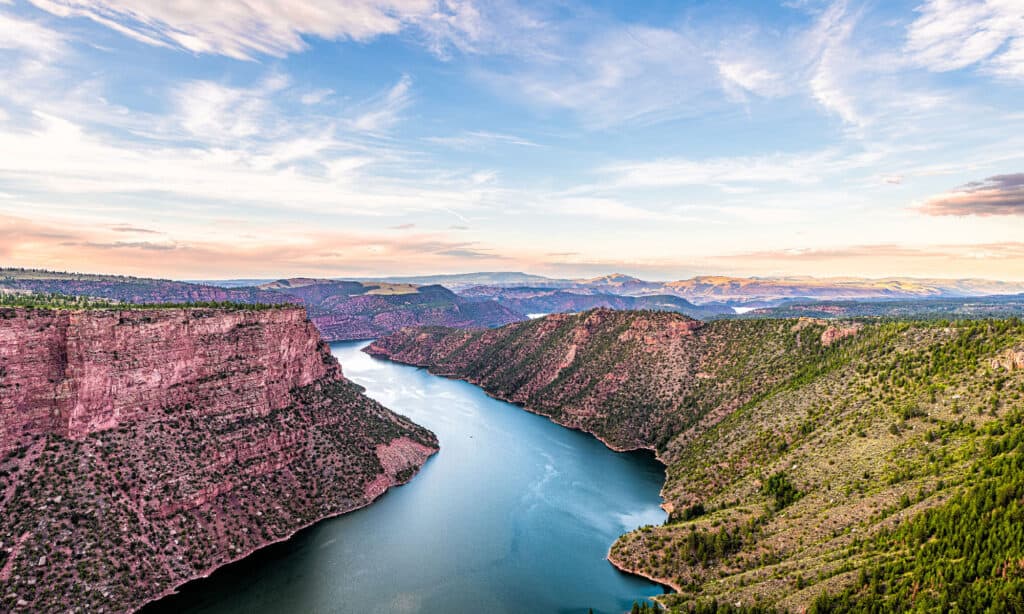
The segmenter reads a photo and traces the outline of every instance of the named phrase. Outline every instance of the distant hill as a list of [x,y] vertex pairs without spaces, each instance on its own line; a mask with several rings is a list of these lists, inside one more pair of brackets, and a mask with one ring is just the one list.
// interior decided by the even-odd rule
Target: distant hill
[[[460,274],[373,278],[359,278],[354,281],[399,283],[419,285],[440,284],[460,294],[479,286],[506,288],[535,288],[558,289],[580,294],[604,294],[626,296],[647,296],[668,295],[682,298],[698,306],[772,307],[787,301],[870,301],[908,299],[974,297],[1024,293],[1024,282],[1007,282],[977,279],[936,279],[897,277],[880,279],[848,277],[818,278],[806,276],[762,277],[700,276],[674,281],[650,281],[618,273],[586,279],[560,279],[519,272],[481,272]],[[210,284],[227,287],[237,287],[250,280],[229,280]],[[261,285],[265,279],[250,285]]]
[[222,287],[178,281],[120,276],[83,274],[21,269],[0,269],[0,290],[81,296],[134,304],[159,303],[297,303],[305,306],[310,318],[328,341],[372,338],[408,326],[437,325],[473,328],[493,327],[522,320],[526,317],[490,300],[474,300],[460,297],[442,286],[418,286],[400,283],[345,281],[308,278],[284,279],[265,283],[257,287]]
[[664,282],[651,282],[620,275],[613,275],[586,280],[577,280],[565,288],[572,290],[583,289],[633,296],[667,294],[682,297],[698,305],[715,302],[739,306],[750,304],[764,306],[794,299],[819,300],[885,300],[919,298],[966,297],[1013,294],[1024,292],[1024,283],[969,279],[952,280],[901,278],[876,279],[860,278],[817,278],[809,277],[751,278],[716,276],[701,276],[683,280]]
[[801,317],[833,318],[876,317],[899,319],[970,319],[1024,317],[1024,294],[957,298],[926,298],[911,300],[839,301],[787,301],[778,306],[755,309],[741,316],[749,318],[778,318]]
[[298,300],[306,307],[310,317],[328,340],[336,340],[373,338],[410,326],[447,326],[471,328],[493,327],[523,320],[524,316],[492,300],[473,300],[462,297],[439,285],[414,286],[410,284],[303,279],[299,278],[268,283],[261,286],[261,290],[277,293]]
[[479,272],[477,273],[430,275],[426,276],[404,276],[372,278],[357,278],[361,281],[373,282],[378,281],[424,285],[438,284],[455,291],[475,286],[490,286],[513,287],[525,286],[540,287],[556,287],[571,286],[574,282],[570,280],[555,279],[518,272]]
[[552,288],[476,286],[461,291],[460,296],[491,299],[516,312],[527,314],[542,314],[578,312],[600,307],[619,310],[648,310],[677,312],[698,319],[705,319],[734,313],[733,309],[723,306],[697,306],[682,298],[670,295],[627,296],[593,291],[575,291]]
[[926,279],[897,277],[881,279],[843,277],[821,278],[802,276],[780,277],[751,277],[701,276],[675,281],[649,281],[622,274],[613,274],[587,279],[556,279],[521,273],[472,273],[468,274],[423,277],[391,278],[387,280],[411,283],[437,283],[459,292],[464,292],[475,286],[492,286],[506,288],[538,288],[559,289],[580,294],[608,294],[626,296],[670,295],[685,299],[696,305],[718,303],[722,305],[763,307],[776,305],[786,300],[857,300],[864,301],[928,298],[972,297],[1024,293],[1024,282],[1007,282],[977,279]]

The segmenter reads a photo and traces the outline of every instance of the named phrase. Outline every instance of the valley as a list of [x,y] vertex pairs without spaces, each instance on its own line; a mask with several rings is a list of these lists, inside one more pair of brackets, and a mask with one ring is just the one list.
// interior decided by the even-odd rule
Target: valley
[[[615,449],[652,448],[669,467],[662,492],[670,517],[664,525],[646,527],[619,538],[609,556],[619,567],[676,587],[662,602],[683,610],[727,602],[749,608],[797,610],[833,603],[822,594],[844,595],[834,603],[887,602],[892,609],[1016,594],[1015,576],[990,577],[990,568],[1017,564],[1024,542],[1014,537],[993,551],[972,542],[973,529],[942,546],[959,556],[988,561],[952,582],[928,583],[928,566],[915,567],[901,555],[908,534],[926,542],[938,522],[988,488],[1019,492],[1012,472],[994,467],[1015,467],[1024,387],[1024,328],[1019,320],[960,322],[831,322],[810,319],[697,322],[675,314],[597,310],[582,314],[550,316],[489,331],[430,329],[403,332],[374,342],[367,352],[475,383],[490,393],[571,427],[592,432]],[[1017,510],[985,503],[1000,523],[1015,522]],[[891,576],[899,564],[906,575]],[[991,476],[979,484],[975,475]]]

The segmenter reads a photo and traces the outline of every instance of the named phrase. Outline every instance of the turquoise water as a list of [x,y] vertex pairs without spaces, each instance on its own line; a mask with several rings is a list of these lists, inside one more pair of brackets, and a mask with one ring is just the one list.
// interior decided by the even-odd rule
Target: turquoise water
[[273,613],[294,612],[467,614],[548,613],[624,612],[636,600],[663,592],[657,584],[618,572],[604,558],[617,535],[643,524],[660,524],[664,519],[658,494],[665,475],[660,464],[648,453],[614,453],[590,436],[564,428],[514,406],[488,397],[476,386],[431,375],[424,370],[374,359],[359,351],[367,342],[333,344],[346,376],[367,388],[367,394],[437,433],[442,449],[408,485],[394,489],[367,508],[317,524],[286,542],[265,549],[204,579],[187,585],[180,594],[157,603],[145,612]]

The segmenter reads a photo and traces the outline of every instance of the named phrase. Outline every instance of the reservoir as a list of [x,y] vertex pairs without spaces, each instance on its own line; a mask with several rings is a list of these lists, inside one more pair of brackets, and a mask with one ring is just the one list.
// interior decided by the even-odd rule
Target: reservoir
[[604,557],[618,535],[645,524],[660,524],[666,518],[658,503],[665,470],[649,453],[614,453],[590,435],[570,430],[507,403],[492,399],[476,386],[431,375],[426,370],[375,359],[360,351],[366,341],[332,344],[347,377],[366,388],[367,395],[437,433],[441,449],[408,485],[392,489],[367,508],[322,522],[185,587],[179,593],[143,609],[148,613],[279,613],[283,612],[469,614],[574,614],[627,612],[633,602],[663,592],[657,584],[618,572]]

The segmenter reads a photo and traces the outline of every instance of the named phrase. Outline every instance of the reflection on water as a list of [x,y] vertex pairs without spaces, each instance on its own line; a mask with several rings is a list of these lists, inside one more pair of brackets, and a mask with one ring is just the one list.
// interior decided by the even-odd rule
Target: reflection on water
[[634,600],[662,592],[656,584],[617,572],[604,558],[617,535],[643,524],[660,524],[664,519],[658,495],[664,469],[647,453],[614,454],[591,436],[561,427],[506,403],[489,398],[475,386],[430,375],[427,371],[371,358],[359,351],[367,342],[333,344],[346,376],[367,388],[368,395],[436,432],[442,449],[409,485],[393,489],[370,507],[314,525],[287,542],[270,547],[205,579],[189,584],[181,594],[157,603],[146,612],[272,613],[293,612],[475,614],[617,612],[627,611]]

